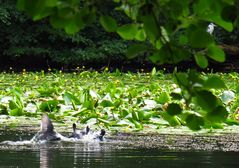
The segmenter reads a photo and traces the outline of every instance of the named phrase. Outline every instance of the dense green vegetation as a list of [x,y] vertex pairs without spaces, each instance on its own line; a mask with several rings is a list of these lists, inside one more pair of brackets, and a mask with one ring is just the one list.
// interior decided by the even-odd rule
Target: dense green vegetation
[[[47,112],[51,117],[61,122],[67,119],[83,123],[98,124],[105,127],[124,127],[127,129],[142,129],[145,127],[150,127],[155,128],[167,125],[173,126],[186,125],[190,128],[196,130],[202,128],[222,128],[226,123],[231,124],[237,124],[238,114],[235,109],[239,106],[239,98],[238,94],[239,90],[237,83],[239,79],[239,75],[235,73],[227,74],[205,74],[200,75],[201,82],[212,92],[207,91],[198,84],[194,86],[198,91],[199,97],[195,97],[188,103],[184,91],[175,82],[172,75],[153,69],[151,73],[122,73],[118,70],[113,73],[109,73],[106,68],[102,73],[95,71],[91,72],[80,69],[76,69],[76,73],[48,72],[43,71],[38,73],[26,72],[24,69],[22,73],[6,73],[0,73],[1,88],[0,93],[0,113],[15,116],[25,115],[26,116],[37,116]],[[222,77],[225,82],[226,86],[220,82],[215,85],[212,80],[218,81],[218,75]],[[213,108],[215,105],[218,111],[205,112],[210,108]],[[223,104],[225,105],[227,110],[223,109]],[[214,94],[216,99],[214,103]]]
[[[45,19],[35,22],[32,21],[27,14],[21,12],[16,9],[16,0],[0,0],[1,5],[0,8],[0,40],[1,44],[0,49],[1,55],[0,55],[2,66],[7,65],[18,67],[24,67],[28,66],[37,69],[44,67],[62,67],[72,69],[72,66],[75,67],[83,65],[95,66],[100,65],[104,66],[110,64],[114,65],[120,62],[122,64],[129,61],[125,57],[128,43],[122,40],[119,35],[105,32],[102,28],[98,20],[94,21],[93,26],[88,24],[87,29],[82,29],[78,34],[70,35],[59,29],[55,29],[49,26],[49,21]],[[107,1],[102,8],[97,9],[97,13],[101,13],[112,16],[117,20],[119,26],[124,24],[122,23],[129,23],[129,20],[125,14],[119,10],[115,11],[111,10],[119,4],[116,4],[112,1]],[[214,33],[217,43],[238,44],[238,29],[236,29],[232,32],[228,33],[224,29],[217,26]],[[181,28],[175,35],[171,36],[172,42],[177,42],[178,39],[185,42],[184,32]],[[136,41],[141,38],[144,38],[144,34],[142,29],[137,36]],[[145,56],[139,58],[140,62],[144,62],[145,61],[144,57],[151,54],[144,54]],[[204,24],[202,29],[206,30],[206,24]],[[129,60],[136,62],[139,60]],[[198,23],[194,22],[196,26]],[[136,56],[134,54],[130,56]],[[32,63],[33,65],[28,65]]]
[[[8,54],[15,57],[32,55],[48,58],[52,61],[63,63],[71,67],[80,63],[84,64],[93,60],[93,63],[116,61],[121,60],[127,46],[126,44],[130,44],[126,53],[127,57],[131,59],[140,56],[147,57],[154,63],[159,64],[170,63],[175,65],[181,61],[194,60],[200,68],[206,68],[211,61],[224,62],[226,58],[224,51],[218,44],[220,38],[216,40],[213,35],[206,31],[209,22],[214,23],[230,33],[239,26],[238,2],[234,0],[220,0],[216,1],[200,0],[193,2],[189,0],[183,0],[179,2],[175,0],[160,0],[156,1],[146,0],[139,1],[131,0],[109,0],[105,1],[97,0],[38,0],[34,1],[28,0],[17,0],[18,9],[22,10],[34,20],[42,20],[37,23],[33,22],[19,12],[12,14],[14,1],[9,2],[3,1],[6,7],[1,7],[2,13],[0,19],[4,26],[2,36],[6,45],[1,48],[4,59]],[[166,83],[168,76],[163,76],[154,69],[150,74],[122,74],[118,71],[112,75],[106,72],[100,74],[87,71],[80,73],[78,78],[72,78],[62,79],[61,72],[49,75],[41,74],[43,78],[37,83],[45,82],[40,86],[31,85],[37,88],[29,87],[29,92],[33,94],[33,100],[25,97],[24,85],[21,83],[19,87],[12,87],[8,93],[14,97],[1,106],[2,112],[12,115],[29,115],[33,113],[25,113],[25,102],[31,102],[31,106],[35,106],[38,112],[50,112],[52,117],[59,118],[63,116],[77,116],[83,123],[93,119],[97,123],[102,123],[106,126],[127,125],[141,130],[145,124],[158,124],[160,119],[171,126],[185,125],[194,130],[198,130],[202,128],[222,127],[224,123],[235,123],[235,116],[232,111],[236,110],[238,103],[232,104],[232,101],[238,101],[235,93],[239,93],[237,87],[228,87],[222,77],[218,75],[204,75],[193,70],[183,73],[175,71],[169,79],[170,84]],[[69,36],[60,30],[52,29],[48,26],[48,21],[54,28],[63,29]],[[165,87],[161,87],[159,77],[163,77]],[[23,78],[30,82],[29,76],[23,72]],[[68,84],[74,89],[68,88],[64,80],[72,81]],[[238,74],[231,74],[234,80],[238,80]],[[88,85],[93,78],[93,88]],[[132,41],[127,43],[119,38]],[[101,25],[109,34],[102,31]],[[24,32],[30,32],[29,37]],[[44,81],[45,77],[50,81]],[[111,78],[118,82],[112,82]],[[132,79],[132,85],[128,83]],[[67,111],[61,109],[67,107]],[[64,74],[71,76],[75,74]],[[39,78],[38,73],[35,78]],[[151,81],[149,85],[147,79]],[[20,28],[15,31],[16,27]]]
[[[129,47],[127,53],[128,58],[133,58],[143,53],[147,53],[151,61],[155,63],[170,63],[175,64],[193,58],[200,68],[207,68],[210,59],[221,63],[225,61],[225,56],[224,52],[217,44],[213,36],[206,32],[208,23],[211,22],[232,33],[234,28],[238,27],[239,22],[238,1],[234,0],[220,0],[216,1],[198,0],[192,3],[190,0],[184,0],[179,2],[176,0],[155,0],[157,1],[145,0],[140,1],[134,0],[116,0],[103,2],[98,0],[65,1],[61,0],[41,1],[18,0],[18,9],[23,10],[35,20],[39,20],[47,17],[53,27],[64,29],[67,33],[72,34],[76,33],[99,20],[100,23],[107,32],[115,32],[122,38],[126,40],[133,40],[137,42]],[[109,13],[101,12],[101,9],[105,9],[105,4],[115,3],[114,9],[124,11],[131,21],[126,23],[118,22],[116,18]]]
[[[90,65],[95,66],[99,64],[106,65],[116,62],[122,62],[126,60],[125,57],[127,43],[121,39],[116,35],[106,33],[97,22],[83,31],[73,35],[69,35],[61,30],[51,28],[47,20],[43,20],[38,22],[33,22],[26,14],[22,13],[16,9],[16,0],[0,0],[0,38],[0,54],[1,52],[0,58],[3,65],[7,62],[12,66],[19,67],[28,66],[32,68],[51,67],[61,67],[70,68],[85,65]],[[123,16],[118,16],[119,19],[124,16],[121,14]]]

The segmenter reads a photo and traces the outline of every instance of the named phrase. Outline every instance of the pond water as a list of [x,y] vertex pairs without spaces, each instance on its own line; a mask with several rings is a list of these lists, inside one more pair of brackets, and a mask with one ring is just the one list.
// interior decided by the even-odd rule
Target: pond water
[[[124,168],[131,167],[143,168],[148,167],[152,168],[167,167],[203,167],[232,168],[239,167],[239,152],[225,152],[193,151],[170,151],[157,149],[135,148],[121,142],[115,141],[97,142],[99,141],[89,142],[52,142],[33,144],[28,141],[22,141],[22,139],[28,139],[33,135],[14,132],[15,133],[0,133],[0,140],[12,140],[7,143],[0,145],[0,167],[39,167],[44,168],[57,167],[79,167],[86,168],[90,167],[109,168]],[[13,134],[18,135],[13,137]]]

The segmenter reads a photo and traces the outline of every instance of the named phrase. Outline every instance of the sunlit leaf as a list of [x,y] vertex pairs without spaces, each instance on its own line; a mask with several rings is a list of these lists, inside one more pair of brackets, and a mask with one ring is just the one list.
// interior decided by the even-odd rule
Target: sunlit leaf
[[59,104],[58,100],[47,100],[49,101],[42,102],[39,107],[39,109],[43,112],[51,112],[59,109],[58,104]]
[[18,108],[17,108],[10,110],[9,115],[12,116],[21,116],[22,114],[22,110]]
[[71,105],[73,103],[77,105],[78,104],[80,104],[80,100],[75,96],[72,94],[68,92],[65,92],[63,96],[63,98],[65,102],[66,105]]

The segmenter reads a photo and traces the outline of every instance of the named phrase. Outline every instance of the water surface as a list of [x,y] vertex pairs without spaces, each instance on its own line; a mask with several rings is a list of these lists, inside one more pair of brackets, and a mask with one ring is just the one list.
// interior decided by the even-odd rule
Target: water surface
[[23,141],[23,139],[30,139],[32,135],[28,134],[18,133],[17,136],[12,137],[11,134],[5,133],[4,136],[1,136],[0,140],[11,140],[12,144],[4,144],[0,145],[0,167],[42,167],[40,168],[60,167],[64,168],[69,167],[79,167],[86,168],[90,167],[105,168],[134,168],[132,167],[142,168],[151,167],[149,168],[181,167],[187,168],[196,167],[204,167],[231,168],[239,167],[239,152],[224,152],[216,151],[218,152],[202,151],[177,151],[156,149],[134,148],[121,142],[113,141],[100,142],[96,141],[92,142],[59,142],[37,143],[29,143],[30,141]]

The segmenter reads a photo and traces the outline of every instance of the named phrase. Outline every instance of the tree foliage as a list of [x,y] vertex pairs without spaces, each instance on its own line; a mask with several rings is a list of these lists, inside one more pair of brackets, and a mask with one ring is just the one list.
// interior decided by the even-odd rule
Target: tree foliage
[[[238,26],[239,22],[238,13],[238,1],[234,0],[220,0],[216,1],[198,0],[197,1],[185,0],[180,1],[174,0],[155,0],[157,1],[147,0],[138,1],[132,0],[114,0],[115,4],[115,9],[119,10],[123,10],[132,22],[124,24],[118,24],[114,17],[107,15],[101,11],[105,4],[112,1],[105,2],[97,0],[66,1],[62,0],[38,0],[33,2],[29,0],[18,0],[18,5],[19,9],[24,10],[35,20],[37,20],[48,17],[53,27],[64,29],[68,33],[76,33],[95,21],[98,18],[102,26],[109,32],[115,32],[124,39],[129,40],[135,40],[142,47],[142,41],[148,47],[144,47],[151,60],[156,63],[175,63],[192,58],[195,58],[197,64],[202,68],[206,68],[210,59],[220,62],[225,61],[225,53],[216,44],[214,37],[205,31],[209,22],[212,22],[228,31],[232,31],[234,27]],[[135,53],[137,53],[137,47],[135,47]],[[132,58],[132,53],[129,57]]]
[[[6,60],[15,62],[19,68],[21,63],[33,62],[36,66],[36,64],[44,63],[44,65],[37,65],[41,67],[45,67],[48,61],[50,67],[51,65],[56,64],[66,67],[90,64],[107,64],[109,61],[114,62],[124,61],[127,45],[127,43],[115,35],[113,34],[109,34],[103,30],[99,22],[95,22],[95,24],[80,32],[73,35],[70,35],[59,29],[52,29],[47,19],[44,19],[38,22],[34,22],[30,17],[16,9],[16,0],[0,0],[1,5],[0,8],[0,43],[1,41],[0,52],[1,64]],[[117,16],[120,20],[122,16]]]

